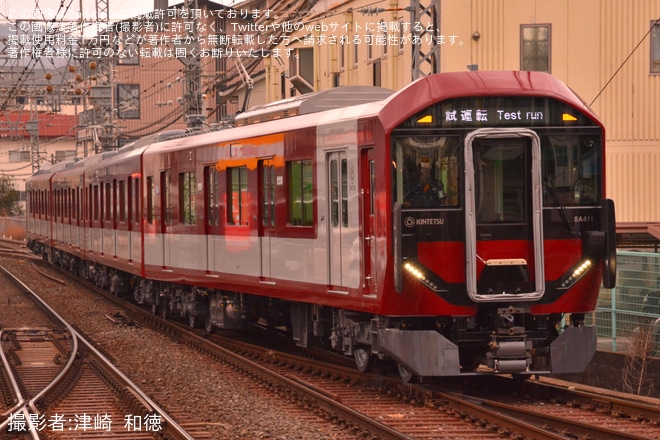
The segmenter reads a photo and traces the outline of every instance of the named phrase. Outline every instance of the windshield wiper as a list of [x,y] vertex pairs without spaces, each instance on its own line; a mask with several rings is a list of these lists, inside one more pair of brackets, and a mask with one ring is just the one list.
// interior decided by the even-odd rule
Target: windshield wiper
[[570,235],[573,237],[577,237],[579,235],[576,231],[574,225],[570,220],[568,216],[566,207],[562,202],[560,198],[556,188],[553,183],[549,180],[545,178],[545,182],[550,191],[553,198],[558,207],[560,208],[559,213],[562,220],[566,226]]

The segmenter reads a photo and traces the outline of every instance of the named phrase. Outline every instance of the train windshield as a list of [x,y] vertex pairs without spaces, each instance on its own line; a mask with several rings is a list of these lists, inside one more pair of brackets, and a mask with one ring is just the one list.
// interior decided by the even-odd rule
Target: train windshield
[[395,138],[393,143],[394,167],[396,183],[394,189],[394,201],[401,203],[403,208],[414,209],[435,209],[459,205],[459,187],[458,183],[459,175],[459,156],[462,150],[462,138],[458,136],[407,136]]
[[[403,209],[439,209],[458,206],[461,202],[459,164],[462,160],[463,150],[463,136],[427,136],[407,136],[395,137],[393,141],[393,161],[395,182],[393,198],[395,202],[399,202]],[[587,134],[563,134],[547,132],[540,134],[542,158],[543,205],[548,207],[569,206],[599,205],[602,198],[602,176],[601,137],[599,133]]]
[[599,205],[602,198],[602,178],[601,174],[602,160],[601,155],[602,147],[600,134],[546,134],[541,136],[542,165],[543,179],[543,197],[545,206],[556,206]]

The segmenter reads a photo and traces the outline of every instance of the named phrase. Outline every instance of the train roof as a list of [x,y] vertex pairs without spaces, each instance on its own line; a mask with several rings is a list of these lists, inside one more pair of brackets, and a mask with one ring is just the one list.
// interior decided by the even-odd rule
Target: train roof
[[[237,127],[225,130],[211,131],[188,136],[185,132],[175,131],[147,137],[134,142],[111,154],[102,156],[103,163],[110,158],[126,158],[133,154],[146,154],[173,151],[204,145],[218,144],[276,133],[282,133],[300,128],[337,123],[342,121],[377,117],[386,132],[398,126],[409,117],[439,101],[460,97],[497,96],[543,96],[559,100],[576,108],[602,126],[598,118],[578,96],[560,80],[547,73],[522,71],[467,71],[435,74],[417,80],[397,92],[378,87],[360,86],[346,86],[303,95],[261,106],[254,107],[236,118]],[[107,166],[93,163],[99,158],[88,161],[85,166]],[[157,145],[157,149],[150,148]]]
[[379,115],[385,129],[393,129],[411,116],[425,109],[432,103],[448,99],[463,97],[496,96],[541,96],[555,99],[570,105],[584,113],[602,128],[602,124],[597,116],[578,95],[559,79],[547,73],[526,71],[465,71],[463,72],[452,72],[430,75],[415,81],[388,98]]
[[337,109],[385,100],[395,92],[385,88],[369,86],[343,86],[322,91],[305,94],[279,101],[251,108],[247,112],[237,115],[235,119],[236,126],[241,126],[306,114],[317,113],[333,109]]

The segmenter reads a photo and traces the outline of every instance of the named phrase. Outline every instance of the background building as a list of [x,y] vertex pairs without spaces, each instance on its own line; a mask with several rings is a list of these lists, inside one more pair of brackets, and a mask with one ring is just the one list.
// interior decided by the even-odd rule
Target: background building
[[643,240],[657,241],[660,234],[660,186],[656,183],[660,160],[660,124],[656,123],[660,93],[660,0],[634,0],[627,2],[588,0],[578,2],[567,0],[430,0],[421,4],[393,0],[384,2],[327,0],[317,3],[304,21],[308,26],[290,36],[288,47],[294,47],[300,56],[284,66],[272,66],[266,96],[270,99],[284,98],[298,93],[344,85],[375,85],[397,90],[417,77],[428,73],[467,70],[533,70],[549,72],[565,82],[583,98],[603,120],[607,131],[607,192],[616,203],[617,217],[623,233],[631,232]]
[[[0,51],[4,65],[0,82],[0,128],[7,134],[11,124],[10,111],[28,114],[19,121],[32,120],[36,112],[44,115],[68,113],[79,115],[73,144],[53,145],[43,142],[49,135],[40,134],[41,163],[73,155],[79,157],[119,146],[139,137],[167,130],[207,127],[222,123],[244,108],[305,93],[346,85],[372,85],[397,90],[419,77],[436,72],[464,70],[544,70],[564,80],[603,118],[608,134],[607,174],[608,196],[615,200],[621,230],[660,236],[660,186],[655,183],[660,163],[660,125],[656,123],[660,75],[660,0],[632,0],[624,3],[605,0],[423,0],[419,2],[352,0],[252,0],[234,4],[231,8],[206,0],[189,0],[171,9],[158,0],[153,9],[167,12],[128,19],[108,25],[109,45],[114,51],[114,57],[75,58],[56,67],[50,80],[33,73],[29,79],[17,76],[24,66],[9,58],[10,40]],[[10,172],[22,164],[34,166],[35,156],[30,152],[30,162],[10,162],[25,157],[35,141],[23,124],[20,136],[0,137],[0,172]],[[77,45],[93,47],[88,38]],[[55,92],[44,92],[50,84]]]

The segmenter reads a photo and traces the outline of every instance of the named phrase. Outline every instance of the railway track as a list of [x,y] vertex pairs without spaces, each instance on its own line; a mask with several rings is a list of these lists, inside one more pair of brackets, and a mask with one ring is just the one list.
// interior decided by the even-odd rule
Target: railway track
[[[609,404],[615,421],[631,413],[629,432],[622,431],[624,423],[618,423],[615,431],[613,427],[598,428],[596,420],[583,422],[579,429],[575,419],[590,420],[587,415],[574,413],[577,406],[588,407],[593,404],[578,404],[575,397],[558,397],[558,391],[549,392],[547,386],[534,394],[548,394],[554,396],[545,403],[535,403],[542,411],[535,416],[524,414],[519,401],[514,410],[506,406],[506,398],[489,400],[481,397],[439,390],[426,385],[403,385],[398,379],[380,375],[364,375],[351,367],[345,368],[280,352],[276,350],[245,345],[229,340],[221,343],[226,347],[220,347],[215,335],[205,339],[180,330],[180,326],[165,322],[147,312],[127,307],[128,321],[136,321],[152,328],[159,328],[169,338],[208,355],[224,365],[231,365],[242,386],[260,394],[265,389],[292,404],[298,417],[305,418],[314,424],[324,419],[337,425],[338,438],[395,438],[416,439],[449,437],[460,438],[549,438],[553,439],[582,438],[658,438],[646,426],[657,427],[658,416],[651,408],[634,410],[623,410],[622,406],[602,395],[584,398],[599,400],[601,414]],[[548,417],[548,408],[553,405],[570,407],[574,410],[563,416]],[[645,437],[635,433],[635,429],[642,429]],[[536,386],[542,385],[531,381]]]
[[547,379],[539,381],[533,381],[522,385],[524,390],[515,397],[502,397],[495,399],[473,399],[476,404],[538,424],[543,424],[556,432],[561,433],[573,438],[606,439],[660,439],[660,406],[657,399],[644,399],[629,395],[607,393],[598,389],[583,390],[570,386],[560,386],[552,383]]
[[[384,420],[387,425],[414,438],[460,437],[467,434],[469,438],[486,438],[482,428],[493,430],[493,437],[512,435],[521,438],[641,439],[660,438],[660,408],[657,399],[640,400],[620,398],[604,393],[554,385],[547,380],[522,383],[508,378],[483,378],[500,390],[495,398],[487,399],[470,395],[471,384],[459,392],[446,390],[432,383],[428,385],[401,385],[396,378],[373,376],[370,385],[368,378],[350,368],[318,365],[318,361],[274,351],[270,348],[253,348],[248,344],[227,339],[212,337],[217,343],[250,357],[267,360],[275,365],[273,369],[376,419]],[[535,399],[521,396],[544,396]],[[369,394],[375,389],[379,395]],[[299,372],[292,374],[291,367]],[[491,387],[484,382],[486,390]]]
[[97,436],[102,433],[105,438],[130,438],[135,440],[156,438],[189,439],[195,438],[183,429],[163,410],[159,407],[89,342],[74,329],[32,291],[4,269],[0,268],[3,277],[15,283],[22,292],[33,300],[52,323],[51,327],[26,328],[8,328],[4,326],[0,334],[2,346],[2,356],[4,388],[10,396],[5,400],[12,400],[13,406],[4,411],[0,423],[0,431],[9,435],[29,434],[31,438],[43,438],[74,439]]

